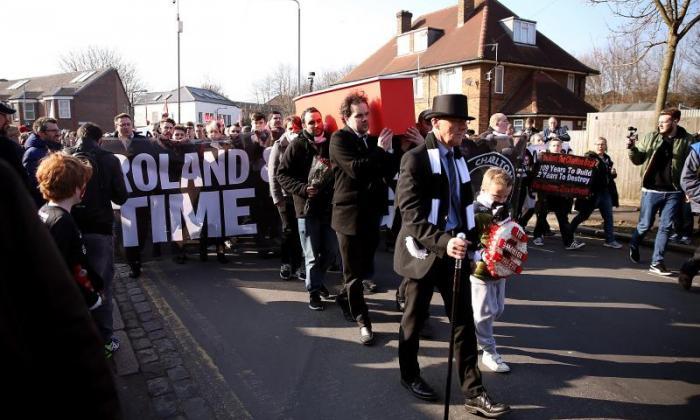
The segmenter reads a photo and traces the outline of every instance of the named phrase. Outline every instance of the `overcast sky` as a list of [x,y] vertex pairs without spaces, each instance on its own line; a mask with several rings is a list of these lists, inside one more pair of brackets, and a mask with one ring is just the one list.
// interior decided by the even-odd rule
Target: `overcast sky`
[[[14,38],[5,42],[8,47],[0,66],[0,78],[14,79],[60,73],[58,58],[67,52],[93,45],[114,48],[136,65],[140,77],[151,91],[175,89],[177,76],[175,7],[170,0],[74,0],[66,1],[44,0],[3,0],[3,34]],[[183,85],[199,86],[207,77],[221,84],[232,100],[252,100],[251,85],[283,62],[297,68],[297,5],[291,0],[180,0],[180,15],[185,27],[181,41],[181,76]],[[339,68],[347,64],[358,64],[396,33],[396,11],[403,9],[411,11],[414,17],[456,4],[456,0],[301,0],[301,46],[302,81],[307,72]],[[500,0],[520,17],[538,21],[537,29],[573,54],[586,52],[593,42],[602,42],[608,34],[608,27],[618,24],[606,6],[589,6],[585,0]]]

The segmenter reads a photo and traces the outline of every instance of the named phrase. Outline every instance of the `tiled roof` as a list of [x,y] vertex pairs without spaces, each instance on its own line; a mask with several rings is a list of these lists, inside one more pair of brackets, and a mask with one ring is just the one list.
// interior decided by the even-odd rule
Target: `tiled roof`
[[572,116],[585,115],[590,112],[598,112],[595,108],[581,99],[546,73],[541,71],[533,71],[533,75],[526,80],[505,105],[499,111],[507,115],[541,115]]
[[[92,71],[84,71],[72,72],[43,76],[4,81],[0,81],[0,97],[15,99],[20,99],[24,97],[34,99],[47,96],[66,95],[75,95],[83,88],[99,78],[106,73],[115,70],[110,68],[106,68]],[[19,83],[26,80],[26,83]],[[16,85],[20,86],[12,89]]]
[[614,112],[637,111],[655,111],[655,103],[645,103],[641,102],[639,103],[613,104],[607,106],[600,112]]
[[[231,106],[238,106],[234,102],[223,96],[207,89],[185,86],[180,88],[180,102],[202,102],[213,103]],[[168,103],[173,103],[177,102],[177,89],[170,90],[172,91],[156,92],[149,92],[136,97],[134,101],[135,105],[163,104],[167,98]]]
[[423,52],[406,55],[397,57],[396,35],[336,84],[360,80],[377,76],[394,74],[447,65],[487,59],[495,60],[495,52],[489,47],[484,47],[485,44],[498,43],[498,62],[521,64],[593,74],[598,72],[586,66],[538,31],[536,37],[536,45],[527,45],[515,43],[500,21],[512,17],[519,17],[496,0],[486,0],[477,7],[461,26],[457,25],[457,5],[421,16],[414,20],[410,29],[415,30],[428,27],[443,30],[444,34]]

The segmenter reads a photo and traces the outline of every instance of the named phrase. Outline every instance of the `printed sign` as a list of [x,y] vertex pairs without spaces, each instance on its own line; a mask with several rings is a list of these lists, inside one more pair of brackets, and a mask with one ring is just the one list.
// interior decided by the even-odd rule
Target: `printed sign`
[[577,156],[568,154],[556,154],[547,152],[542,154],[537,161],[535,168],[535,177],[532,182],[532,190],[543,193],[567,197],[584,198],[591,195],[591,183],[596,173],[597,159],[588,157]]

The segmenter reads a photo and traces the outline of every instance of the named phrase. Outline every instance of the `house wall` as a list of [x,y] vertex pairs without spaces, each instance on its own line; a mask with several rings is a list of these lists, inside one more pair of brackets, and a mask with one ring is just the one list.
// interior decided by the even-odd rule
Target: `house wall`
[[[522,85],[534,74],[534,70],[520,67],[504,66],[504,88],[502,94],[495,93],[495,79],[492,85],[491,114],[488,107],[489,91],[488,81],[486,79],[487,72],[493,68],[493,64],[479,64],[481,65],[462,66],[462,93],[468,97],[468,113],[477,119],[469,123],[469,128],[481,133],[487,129],[490,115],[499,111],[503,105],[507,103]],[[416,117],[422,110],[431,108],[433,96],[438,95],[438,80],[439,70],[425,72],[421,79],[423,86],[423,97],[414,99],[415,113]],[[586,119],[586,115],[579,118],[565,118],[572,123],[569,129],[583,129]],[[559,72],[546,72],[566,88],[568,74]],[[582,94],[585,90],[585,76],[576,75],[577,96],[583,98]],[[537,128],[545,127],[549,115],[535,117]],[[508,116],[512,119],[523,119],[527,116]]]
[[72,102],[71,117],[71,127],[61,127],[76,129],[82,123],[89,121],[98,124],[105,132],[114,131],[113,117],[122,112],[129,112],[129,101],[116,71],[111,71],[106,73],[96,80],[92,82],[76,94]]

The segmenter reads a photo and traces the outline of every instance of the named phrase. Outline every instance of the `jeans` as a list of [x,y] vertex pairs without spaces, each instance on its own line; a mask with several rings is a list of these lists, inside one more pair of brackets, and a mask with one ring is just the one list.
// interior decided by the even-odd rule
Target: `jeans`
[[338,251],[338,245],[336,235],[330,224],[314,217],[298,218],[299,235],[304,255],[306,270],[306,278],[305,283],[307,291],[314,293],[318,292],[323,285],[325,274],[328,268],[335,262]]
[[677,234],[680,237],[692,237],[693,231],[694,220],[694,216],[692,212],[690,203],[684,202],[680,205],[674,220],[673,227],[673,232]]
[[606,191],[599,193],[589,207],[581,210],[570,223],[572,232],[575,232],[580,223],[588,219],[592,213],[596,208],[600,211],[604,224],[605,240],[607,244],[615,241],[614,231],[612,198],[609,191]]
[[102,277],[104,284],[104,294],[105,300],[102,305],[91,312],[100,332],[101,336],[105,343],[109,342],[113,333],[113,314],[112,297],[113,295],[112,286],[114,275],[114,255],[113,238],[111,235],[93,234],[83,234],[83,240],[86,248],[88,261],[92,268]]
[[654,249],[651,261],[653,265],[664,261],[664,254],[672,226],[673,220],[681,203],[683,196],[683,192],[660,192],[642,191],[642,195],[640,205],[640,214],[638,224],[633,234],[629,244],[630,248],[637,248],[653,225],[656,212],[660,213],[659,227],[657,235],[655,239]]

